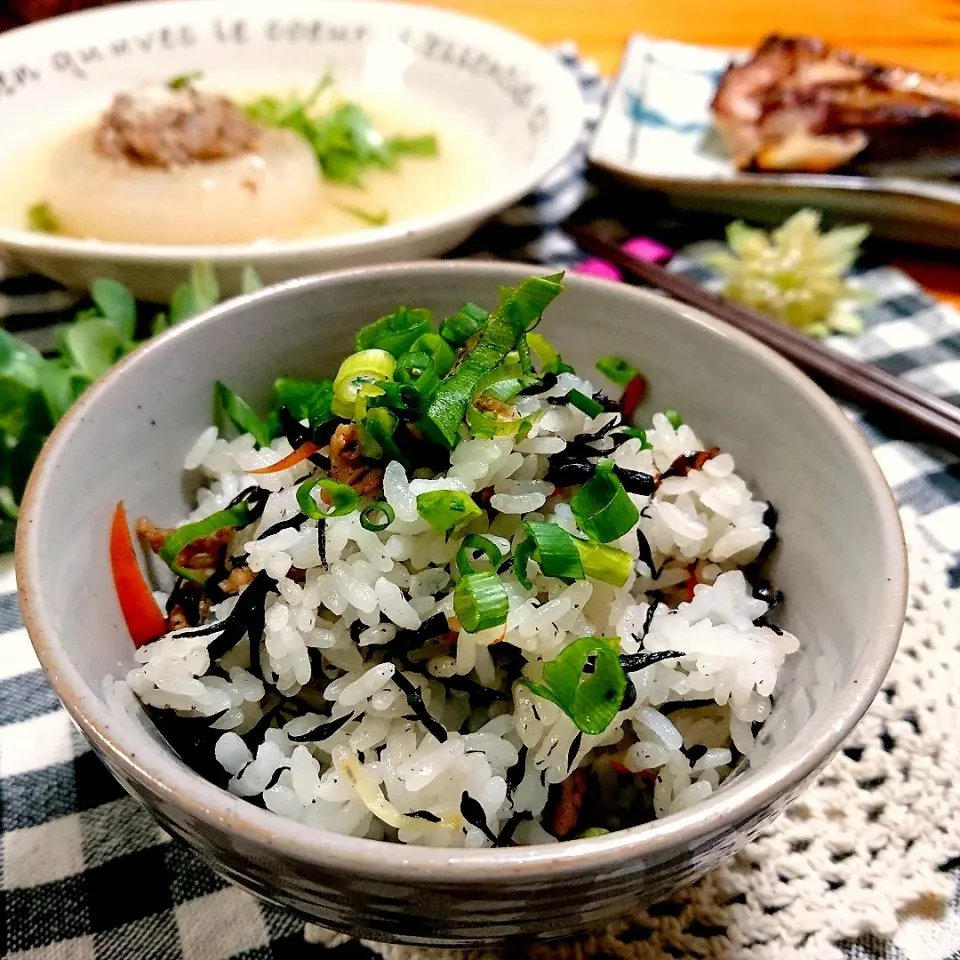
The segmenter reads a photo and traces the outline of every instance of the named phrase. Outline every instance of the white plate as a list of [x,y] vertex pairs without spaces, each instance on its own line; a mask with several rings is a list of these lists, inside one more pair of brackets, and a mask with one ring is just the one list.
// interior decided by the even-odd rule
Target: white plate
[[[243,265],[251,265],[270,283],[330,268],[438,255],[465,239],[482,221],[528,192],[569,153],[581,132],[584,105],[576,82],[549,51],[494,24],[427,7],[361,0],[163,0],[120,4],[46,21],[0,35],[0,167],[41,137],[63,130],[107,106],[116,92],[199,69],[212,87],[219,77],[267,79],[274,90],[314,80],[329,69],[346,88],[376,85],[458,118],[474,135],[477,149],[501,158],[488,181],[471,200],[436,214],[336,236],[236,245],[166,246],[71,239],[0,226],[0,246],[31,267],[71,286],[83,287],[105,272],[128,284],[139,297],[163,300],[197,259],[213,261],[226,291],[236,290]],[[3,182],[3,190],[17,190],[16,183]]]
[[807,205],[846,217],[869,220],[877,234],[947,247],[960,247],[960,183],[899,177],[870,177],[835,174],[745,174],[735,170],[711,121],[709,105],[722,72],[737,52],[634,35],[628,44],[618,76],[588,152],[589,161],[601,168],[672,196],[680,205],[763,219],[780,219],[787,210]]

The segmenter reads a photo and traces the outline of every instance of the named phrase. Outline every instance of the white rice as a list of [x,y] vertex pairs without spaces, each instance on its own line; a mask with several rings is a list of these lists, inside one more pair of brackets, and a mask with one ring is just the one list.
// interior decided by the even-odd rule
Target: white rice
[[[454,450],[447,476],[411,478],[398,462],[387,464],[382,488],[396,518],[379,534],[363,529],[356,514],[326,520],[326,566],[320,561],[316,520],[257,539],[270,526],[297,513],[295,486],[313,469],[309,462],[276,474],[248,473],[291,452],[287,439],[257,451],[249,434],[230,442],[208,427],[189,452],[185,466],[208,477],[190,521],[220,510],[243,489],[256,484],[271,492],[260,521],[235,535],[231,551],[276,580],[276,591],[268,594],[260,658],[266,683],[253,674],[247,639],[225,655],[213,673],[206,647],[217,634],[173,633],[140,649],[126,682],[143,704],[212,719],[220,734],[211,752],[238,796],[255,798],[280,815],[340,833],[439,846],[485,846],[512,820],[514,842],[553,842],[548,799],[578,766],[591,768],[607,793],[629,771],[640,786],[652,782],[652,812],[662,817],[707,799],[753,745],[753,726],[768,717],[780,667],[799,644],[794,636],[759,623],[768,605],[755,597],[741,569],[756,558],[772,532],[764,522],[768,504],[754,498],[728,454],[719,454],[685,476],[666,477],[653,497],[634,495],[654,569],[642,560],[635,530],[612,544],[635,557],[635,571],[622,589],[586,580],[566,584],[530,566],[535,589],[525,590],[508,568],[501,576],[511,600],[507,624],[472,636],[461,629],[401,661],[390,652],[391,641],[439,613],[453,618],[454,559],[462,533],[489,533],[507,558],[522,539],[521,519],[551,519],[574,534],[578,530],[569,506],[544,479],[549,456],[561,452],[575,435],[603,428],[612,415],[589,418],[571,406],[545,403],[574,389],[593,394],[590,383],[566,373],[542,396],[522,397],[523,413],[542,412],[523,441],[467,439]],[[600,735],[584,735],[556,705],[505,679],[504,650],[513,647],[528,679],[539,679],[543,664],[578,638],[589,635],[620,636],[623,654],[636,654],[647,617],[651,619],[641,649],[681,654],[628,675],[637,697]],[[610,454],[620,467],[653,474],[665,472],[677,457],[705,449],[688,424],[676,429],[659,413],[646,433],[652,449],[628,439]],[[416,496],[429,490],[490,490],[494,519],[483,516],[447,542],[417,514]],[[250,739],[250,732],[277,698],[275,691],[313,706]],[[420,692],[426,711],[449,732],[442,743],[416,718],[396,679],[400,676]],[[466,818],[460,805],[465,792],[480,806],[486,830]],[[328,737],[308,740],[312,730],[349,716]],[[690,601],[683,598],[693,563],[699,582]],[[232,597],[211,612],[222,620],[237,601]],[[654,590],[667,597],[650,616]],[[499,697],[479,696],[483,686],[500,689]],[[478,695],[463,692],[462,678],[472,682]]]

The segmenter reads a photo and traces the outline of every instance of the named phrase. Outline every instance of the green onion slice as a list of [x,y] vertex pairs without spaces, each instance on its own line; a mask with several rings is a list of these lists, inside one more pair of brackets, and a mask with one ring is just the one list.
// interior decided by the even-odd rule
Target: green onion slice
[[619,588],[625,585],[634,566],[634,559],[631,554],[609,545],[590,541],[585,541],[575,537],[571,538],[578,552],[585,576],[591,579],[603,581]]
[[[556,704],[575,724],[582,732],[592,736],[604,733],[619,711],[629,681],[619,661],[619,638],[601,637],[582,637],[563,649],[555,659],[544,664],[542,681],[521,680],[532,692]],[[583,672],[588,662],[592,663],[592,672]]]
[[467,302],[458,313],[442,321],[439,330],[440,336],[453,346],[458,347],[463,346],[472,337],[478,333],[487,322],[489,315],[483,308],[472,302]]
[[472,436],[482,438],[488,438],[500,436],[512,436],[517,434],[525,419],[515,415],[509,419],[503,419],[493,413],[483,412],[471,404],[466,410],[466,422]]
[[456,356],[450,345],[439,334],[432,332],[428,332],[419,337],[411,347],[411,351],[426,353],[431,357],[436,375],[443,378],[454,366],[456,362]]
[[381,392],[376,385],[378,380],[390,380],[397,362],[391,353],[381,349],[371,348],[348,356],[341,365],[333,384],[332,410],[338,416],[350,419],[355,417],[358,397],[364,387],[367,395]]
[[[327,477],[316,477],[307,481],[299,486],[296,497],[299,508],[308,518],[318,520],[347,515],[357,508],[360,502],[360,496],[352,487]],[[330,511],[323,511],[312,495],[313,490],[318,487],[329,495],[332,505]]]
[[182,551],[193,542],[228,528],[241,528],[247,525],[249,515],[248,504],[244,501],[234,506],[217,512],[196,522],[186,524],[174,530],[161,546],[158,555],[170,568],[178,576],[200,583],[205,582],[206,577],[200,576],[198,572],[178,565],[176,561]]
[[527,521],[523,523],[523,528],[534,544],[533,557],[545,575],[570,580],[584,579],[585,574],[575,542],[575,538],[556,523]]
[[556,350],[545,337],[529,330],[526,334],[526,342],[539,361],[541,374],[548,373],[559,374],[565,372],[574,372],[572,367],[563,362]]
[[664,415],[668,421],[675,430],[679,429],[683,422],[681,415],[676,409],[668,409],[664,411]]
[[594,418],[604,412],[604,407],[597,401],[578,390],[573,389],[567,395],[568,402],[573,406],[588,416]]
[[473,568],[473,561],[471,554],[478,551],[483,553],[489,561],[494,570],[498,569],[503,557],[503,553],[493,541],[485,536],[477,534],[468,534],[463,540],[457,554],[456,560],[458,569],[462,576],[466,576],[476,572]]
[[614,356],[607,356],[599,359],[596,364],[596,369],[619,387],[624,388],[635,378],[641,375],[639,371],[622,358]]
[[[387,528],[395,520],[395,512],[387,501],[378,501],[364,507],[360,514],[360,522],[362,527],[368,531],[379,532]],[[375,519],[379,513],[381,520]]]
[[446,534],[482,515],[483,511],[468,494],[461,491],[437,490],[423,493],[417,496],[417,511],[438,533]]
[[275,381],[273,389],[272,408],[277,411],[281,407],[286,407],[297,421],[308,420],[312,430],[336,418],[332,409],[333,393],[333,381],[328,378],[317,381],[308,381],[290,377],[281,377]]
[[431,332],[432,315],[428,309],[409,309],[401,306],[395,313],[384,317],[360,329],[355,336],[355,350],[359,352],[374,348],[391,353],[395,358],[412,349],[415,342],[423,335]]
[[649,443],[645,429],[631,427],[623,427],[617,431],[631,438],[641,440],[640,450],[652,449],[652,444]]
[[454,594],[454,613],[467,633],[475,633],[505,623],[509,612],[509,599],[505,588],[495,571],[481,571],[462,576],[457,583]]
[[406,470],[410,470],[410,463],[393,438],[399,421],[388,408],[378,407],[369,409],[360,426],[361,447],[364,454],[374,459],[399,462]]
[[604,543],[617,539],[631,530],[639,522],[639,511],[613,470],[613,460],[601,459],[597,464],[595,473],[576,493],[570,501],[570,506],[579,527],[590,539]]
[[241,431],[251,434],[259,446],[264,447],[269,446],[273,438],[273,433],[268,424],[254,413],[252,409],[241,397],[220,381],[216,381],[215,388],[215,398],[226,415]]

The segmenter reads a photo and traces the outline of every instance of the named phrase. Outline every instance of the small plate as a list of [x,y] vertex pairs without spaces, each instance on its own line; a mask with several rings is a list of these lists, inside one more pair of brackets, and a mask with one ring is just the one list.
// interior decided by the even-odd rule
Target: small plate
[[773,221],[800,206],[811,206],[845,218],[869,220],[876,234],[955,249],[960,243],[960,183],[899,177],[872,177],[837,174],[773,174],[741,173],[734,168],[712,123],[709,106],[718,82],[727,65],[744,53],[633,35],[628,44],[621,67],[588,152],[590,163],[615,175],[669,194],[679,206]]
[[[0,35],[0,170],[19,152],[106,109],[116,93],[198,70],[209,89],[237,90],[237,79],[254,94],[309,88],[328,70],[346,91],[382,89],[400,102],[412,101],[458,121],[475,153],[489,159],[490,175],[474,195],[438,212],[336,235],[238,244],[172,245],[106,242],[49,235],[0,225],[0,250],[68,286],[83,288],[104,272],[127,284],[140,299],[165,300],[198,259],[213,263],[225,293],[237,292],[244,265],[253,266],[267,284],[339,267],[435,256],[455,247],[485,220],[527,193],[569,154],[582,134],[584,106],[577,82],[552,52],[492,23],[424,6],[366,0],[162,0],[119,4],[52,19]],[[8,197],[18,184],[3,182]]]

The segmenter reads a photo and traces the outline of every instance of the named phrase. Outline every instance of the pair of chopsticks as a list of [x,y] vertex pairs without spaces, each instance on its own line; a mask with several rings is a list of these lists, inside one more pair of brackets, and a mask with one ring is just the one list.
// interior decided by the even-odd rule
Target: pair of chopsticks
[[760,341],[790,361],[835,395],[855,403],[873,415],[877,422],[888,425],[907,439],[933,442],[954,453],[960,453],[960,408],[904,381],[873,365],[852,360],[783,324],[747,307],[707,291],[699,285],[656,264],[636,258],[576,221],[566,221],[561,227],[583,250],[620,268],[629,279],[658,288],[676,299],[725,322]]

